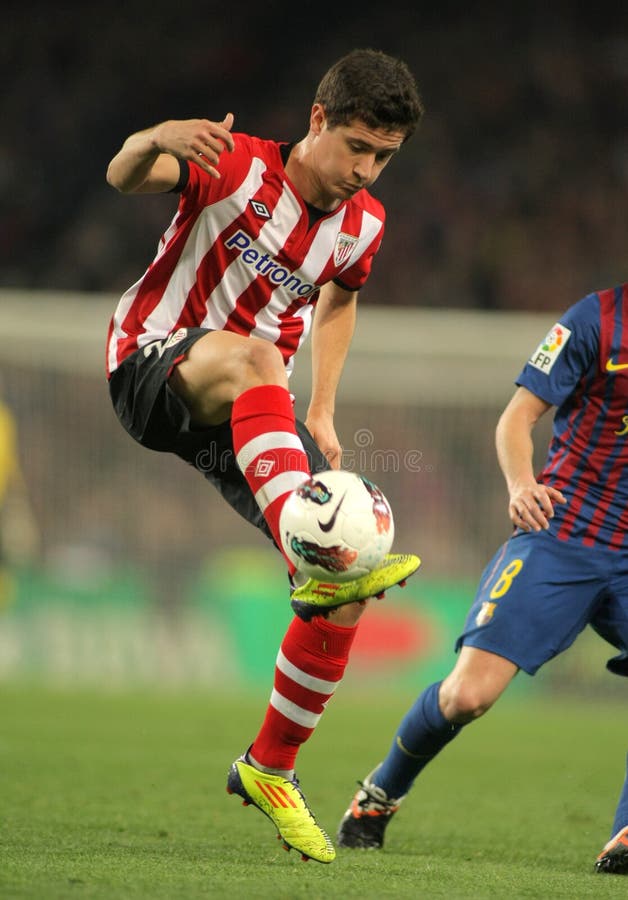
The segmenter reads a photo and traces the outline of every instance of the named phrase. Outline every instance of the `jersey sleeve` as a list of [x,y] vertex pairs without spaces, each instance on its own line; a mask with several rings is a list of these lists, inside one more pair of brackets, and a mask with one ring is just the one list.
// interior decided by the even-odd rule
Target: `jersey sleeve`
[[552,405],[559,406],[572,394],[581,379],[597,361],[600,338],[600,307],[598,294],[590,294],[568,309],[540,343],[523,368],[516,380],[516,384],[525,388]]
[[243,170],[247,169],[251,159],[251,149],[249,136],[242,134],[233,134],[234,148],[231,152],[225,149],[220,155],[216,167],[220,174],[220,178],[213,177],[193,161],[188,164],[188,170],[187,179],[181,191],[181,202],[183,206],[199,207],[206,206],[216,202],[231,193],[236,185],[241,179]]
[[356,240],[356,245],[353,251],[334,279],[339,286],[350,291],[358,291],[366,282],[371,272],[373,261],[382,243],[385,228],[386,216],[384,206],[364,189],[354,198],[347,213],[339,240],[349,241]]
[[345,290],[354,291],[359,291],[361,287],[365,284],[370,274],[374,258],[380,247],[383,234],[383,225],[375,239],[355,264],[340,273],[333,281]]

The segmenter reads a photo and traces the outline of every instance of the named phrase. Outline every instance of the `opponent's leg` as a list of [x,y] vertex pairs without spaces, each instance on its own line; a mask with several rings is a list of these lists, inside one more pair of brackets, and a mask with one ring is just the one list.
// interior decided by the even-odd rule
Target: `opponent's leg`
[[517,672],[517,666],[504,658],[473,647],[462,647],[455,668],[443,682],[433,684],[423,691],[402,721],[385,760],[363,780],[340,824],[337,838],[339,846],[352,848],[377,849],[383,846],[385,829],[420,772],[460,731],[464,725],[486,712],[499,696]]
[[[628,558],[623,554],[612,554],[617,557],[613,562],[614,568],[610,591],[602,604],[598,606],[591,624],[595,631],[606,641],[620,651],[619,655],[612,658],[607,662],[607,669],[620,677],[626,677],[628,673]],[[596,871],[600,873],[628,875],[628,758],[627,756],[626,773],[615,812],[610,838],[598,856],[595,865]]]
[[612,832],[612,836],[599,855],[596,862],[596,870],[601,873],[628,875],[628,757],[626,777],[621,792],[615,815]]

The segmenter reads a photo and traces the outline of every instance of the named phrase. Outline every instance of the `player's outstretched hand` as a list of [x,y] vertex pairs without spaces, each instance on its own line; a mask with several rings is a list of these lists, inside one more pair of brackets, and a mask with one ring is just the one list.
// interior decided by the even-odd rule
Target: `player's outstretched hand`
[[233,113],[228,113],[221,122],[215,122],[205,119],[171,120],[161,123],[153,132],[153,141],[161,152],[168,153],[180,159],[194,160],[199,166],[214,177],[219,179],[220,175],[216,167],[221,153],[226,149],[231,152],[234,148],[234,142],[231,134],[234,118]]
[[549,528],[549,521],[554,515],[554,503],[564,504],[567,502],[562,492],[550,486],[533,482],[532,484],[515,486],[511,492],[508,509],[510,518],[514,525],[528,532],[545,530]]

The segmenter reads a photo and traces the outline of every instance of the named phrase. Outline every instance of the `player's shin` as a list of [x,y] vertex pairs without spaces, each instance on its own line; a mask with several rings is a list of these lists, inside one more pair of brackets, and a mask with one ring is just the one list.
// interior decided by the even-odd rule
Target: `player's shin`
[[621,791],[615,814],[612,833],[615,834],[619,832],[628,825],[628,756],[627,754],[626,767],[626,776]]
[[[310,470],[308,458],[297,432],[291,397],[286,389],[277,385],[261,385],[249,389],[240,395],[233,404],[231,420],[234,450],[237,462],[264,516],[278,547],[282,547],[279,531],[279,518],[285,501],[292,491],[310,476]],[[294,573],[294,566],[287,560],[290,573]]]
[[402,797],[407,793],[420,771],[461,731],[462,725],[454,725],[446,719],[440,709],[438,698],[440,681],[425,689],[403,719],[387,756],[376,774],[376,782],[390,797]]
[[301,745],[311,736],[329,700],[332,696],[343,676],[357,627],[340,627],[319,616],[307,623],[295,617],[288,628],[280,648],[276,664],[274,686],[263,725],[251,748],[249,755],[253,763],[268,771],[290,773],[294,768],[296,756]]

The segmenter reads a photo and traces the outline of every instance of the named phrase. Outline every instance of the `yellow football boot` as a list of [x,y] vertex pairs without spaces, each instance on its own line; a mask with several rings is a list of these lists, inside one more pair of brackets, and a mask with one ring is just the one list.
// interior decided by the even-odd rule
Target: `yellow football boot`
[[322,863],[331,863],[335,858],[335,850],[330,838],[318,825],[307,803],[296,778],[289,780],[280,776],[262,772],[252,766],[246,761],[246,757],[242,756],[233,763],[228,774],[227,790],[228,794],[237,794],[242,797],[245,805],[253,805],[266,815],[274,824],[286,850],[294,849],[300,852],[304,861],[312,859]]
[[421,563],[420,559],[412,554],[387,554],[380,566],[354,580],[341,583],[323,582],[313,578],[308,579],[303,585],[294,588],[291,594],[291,605],[296,614],[307,622],[314,616],[346,604],[363,600],[372,597],[383,597],[384,592],[395,585],[404,586],[407,578],[417,571]]

